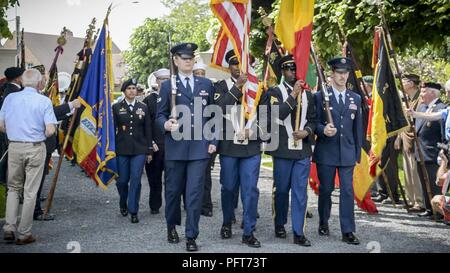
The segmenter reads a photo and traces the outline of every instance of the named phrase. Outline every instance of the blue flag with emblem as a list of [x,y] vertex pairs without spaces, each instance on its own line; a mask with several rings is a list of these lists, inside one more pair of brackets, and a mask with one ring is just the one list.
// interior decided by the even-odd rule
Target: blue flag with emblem
[[106,18],[97,42],[93,56],[88,68],[79,96],[82,106],[78,111],[82,111],[80,119],[80,123],[74,135],[73,148],[77,156],[77,162],[96,183],[104,189],[117,177],[117,169],[115,147],[115,135],[111,105],[114,82],[112,74],[112,57],[111,53],[112,43],[108,29],[108,22]]

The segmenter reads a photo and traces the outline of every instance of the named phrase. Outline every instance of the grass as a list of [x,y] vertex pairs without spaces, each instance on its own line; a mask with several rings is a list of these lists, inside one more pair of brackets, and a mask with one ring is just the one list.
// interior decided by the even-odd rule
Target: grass
[[262,166],[270,168],[274,169],[273,168],[273,164],[272,157],[268,155],[264,154],[262,156]]
[[6,189],[5,185],[1,184],[0,185],[0,218],[4,218],[5,217],[6,199]]

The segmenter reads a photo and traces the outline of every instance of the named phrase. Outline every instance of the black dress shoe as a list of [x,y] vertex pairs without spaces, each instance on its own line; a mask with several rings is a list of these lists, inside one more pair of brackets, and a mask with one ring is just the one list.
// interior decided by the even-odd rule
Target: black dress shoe
[[427,210],[424,212],[417,215],[420,217],[424,217],[431,218],[433,214],[431,211],[432,210]]
[[179,243],[179,237],[177,232],[175,228],[172,228],[168,230],[168,242],[171,243]]
[[5,231],[4,234],[4,239],[6,242],[7,243],[14,243],[15,241],[15,236],[14,232],[10,231]]
[[139,221],[138,216],[134,214],[135,215],[131,215],[131,223],[139,223]]
[[303,235],[301,236],[294,235],[294,244],[296,244],[306,247],[312,246],[311,245],[310,241]]
[[261,247],[261,245],[259,241],[255,238],[253,234],[252,234],[248,236],[243,235],[242,239],[242,243],[243,243],[250,247],[257,248]]
[[320,228],[319,229],[318,231],[320,236],[329,236],[330,232],[329,234],[329,227],[326,225],[322,225],[318,227]]
[[287,236],[286,230],[285,230],[284,226],[275,226],[275,236],[278,238],[286,238]]
[[309,211],[307,211],[306,214],[306,218],[313,218],[313,214]]
[[347,243],[348,244],[357,245],[361,244],[360,243],[357,237],[351,232],[349,233],[347,233],[343,234],[342,241]]
[[127,208],[120,208],[120,212],[122,216],[126,217],[128,215],[128,211]]
[[187,238],[186,245],[186,250],[190,252],[197,251],[198,251],[198,247],[196,243],[195,239]]
[[152,215],[159,214],[159,210],[158,209],[154,210],[152,208],[151,213]]
[[228,239],[232,237],[232,229],[231,224],[229,225],[223,225],[220,231],[220,234],[222,239]]

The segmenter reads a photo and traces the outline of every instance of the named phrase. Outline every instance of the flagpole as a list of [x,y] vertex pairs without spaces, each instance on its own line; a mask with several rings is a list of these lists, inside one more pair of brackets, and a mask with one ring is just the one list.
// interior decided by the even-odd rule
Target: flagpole
[[[61,148],[60,154],[54,176],[53,177],[47,200],[46,205],[43,212],[43,216],[44,220],[47,217],[52,205],[54,194],[56,190],[56,186],[58,181],[59,174],[64,156],[72,130],[74,126],[78,110],[79,109],[75,109],[72,115],[66,135],[64,141],[63,145]],[[88,29],[87,34],[86,40],[89,44],[91,42],[90,40],[94,27],[92,26],[96,23],[94,18]],[[104,21],[104,24],[107,24],[108,17],[111,11],[112,3],[108,9],[107,15]],[[109,85],[109,81],[105,84]]]
[[[245,74],[245,76],[248,72],[248,35],[247,30],[248,26],[247,5],[245,6],[244,27],[243,44],[243,48],[241,56],[241,74]],[[242,142],[246,141],[245,140],[245,108],[246,98],[247,88],[247,84],[246,82],[242,88],[242,93],[243,93],[241,101],[240,122],[240,135],[244,135]]]
[[[382,5],[380,0],[378,0],[377,5],[383,28],[382,35],[385,35],[387,41],[388,51],[390,56],[394,61],[396,71],[396,75],[399,80],[400,84],[401,90],[405,98],[407,98],[407,95],[405,91],[404,86],[401,79],[402,73],[399,66],[396,56],[388,26],[385,18]],[[425,187],[430,203],[433,197],[430,184],[429,176],[425,166],[424,157],[419,141],[414,123],[411,116],[408,120],[412,129],[414,138],[418,153],[419,157],[419,163],[422,173],[426,187]],[[436,220],[437,218],[437,212],[432,209],[433,219]],[[410,108],[408,99],[405,99],[405,104],[408,109]]]
[[325,108],[327,123],[331,124],[334,128],[334,126],[333,120],[330,108],[330,101],[329,96],[325,82],[325,79],[323,71],[320,66],[317,55],[315,51],[313,43],[311,42],[310,52],[313,57],[317,71],[318,76],[321,83],[322,94],[323,96],[323,101]]
[[[75,118],[72,118],[70,122],[68,132],[65,137],[63,146],[62,146],[60,154],[54,176],[53,175],[52,181],[47,200],[46,205],[44,209],[43,215],[43,219],[47,218],[48,212],[49,212],[52,205],[53,200],[59,174],[62,163],[64,156],[65,149],[66,149],[68,144],[70,133],[71,132],[74,125],[75,119]],[[75,109],[73,113],[73,117],[77,116],[77,109]]]

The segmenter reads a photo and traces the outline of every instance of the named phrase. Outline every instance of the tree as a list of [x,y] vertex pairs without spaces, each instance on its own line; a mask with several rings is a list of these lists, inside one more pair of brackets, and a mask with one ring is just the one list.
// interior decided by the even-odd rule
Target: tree
[[9,8],[19,4],[19,0],[0,0],[0,37],[8,38],[12,38],[12,34],[8,27],[8,22],[5,18],[6,14],[6,10]]
[[[385,16],[391,32],[394,46],[399,55],[410,54],[414,53],[420,55],[419,52],[425,48],[432,56],[446,62],[450,62],[450,2],[446,0],[384,0],[383,2]],[[372,73],[371,66],[371,61],[374,27],[380,24],[380,18],[378,12],[378,8],[375,4],[376,0],[316,0],[313,33],[313,39],[318,49],[319,56],[324,61],[341,53],[340,31],[339,24],[353,48],[364,73]],[[255,52],[262,52],[265,45],[262,41],[266,39],[263,28],[259,28],[261,42],[254,44]],[[271,9],[267,10],[272,18],[277,17],[280,0],[274,0]]]
[[[398,54],[405,54],[407,50],[419,51],[425,47],[429,47],[435,57],[445,59],[450,63],[450,2],[446,0],[391,0],[384,2],[384,13],[392,36],[394,47]],[[378,8],[373,0],[316,0],[314,23],[314,39],[319,48],[324,59],[328,59],[339,52],[339,25],[341,25],[346,37],[353,47],[363,70],[367,73],[372,71],[370,67],[371,61],[374,27],[380,24],[380,18],[378,14]]]
[[129,66],[129,74],[136,78],[140,83],[147,83],[147,77],[154,71],[163,67],[168,67],[169,62],[168,57],[168,32],[171,31],[171,25],[166,20],[160,19],[149,19],[148,17],[143,25],[137,28],[132,34],[130,42],[131,50],[125,52],[124,55],[126,61]]
[[189,1],[181,0],[164,0],[163,3],[172,10],[169,15],[159,19],[147,19],[144,24],[136,29],[132,35],[130,43],[131,49],[125,53],[125,58],[130,68],[129,73],[141,82],[146,82],[147,77],[151,72],[163,67],[168,67],[168,47],[167,43],[168,33],[171,32],[173,45],[180,42],[193,42],[198,45],[200,51],[206,51],[211,47],[206,38],[206,33],[210,27],[213,16],[208,4],[210,1],[200,0],[193,0]]

